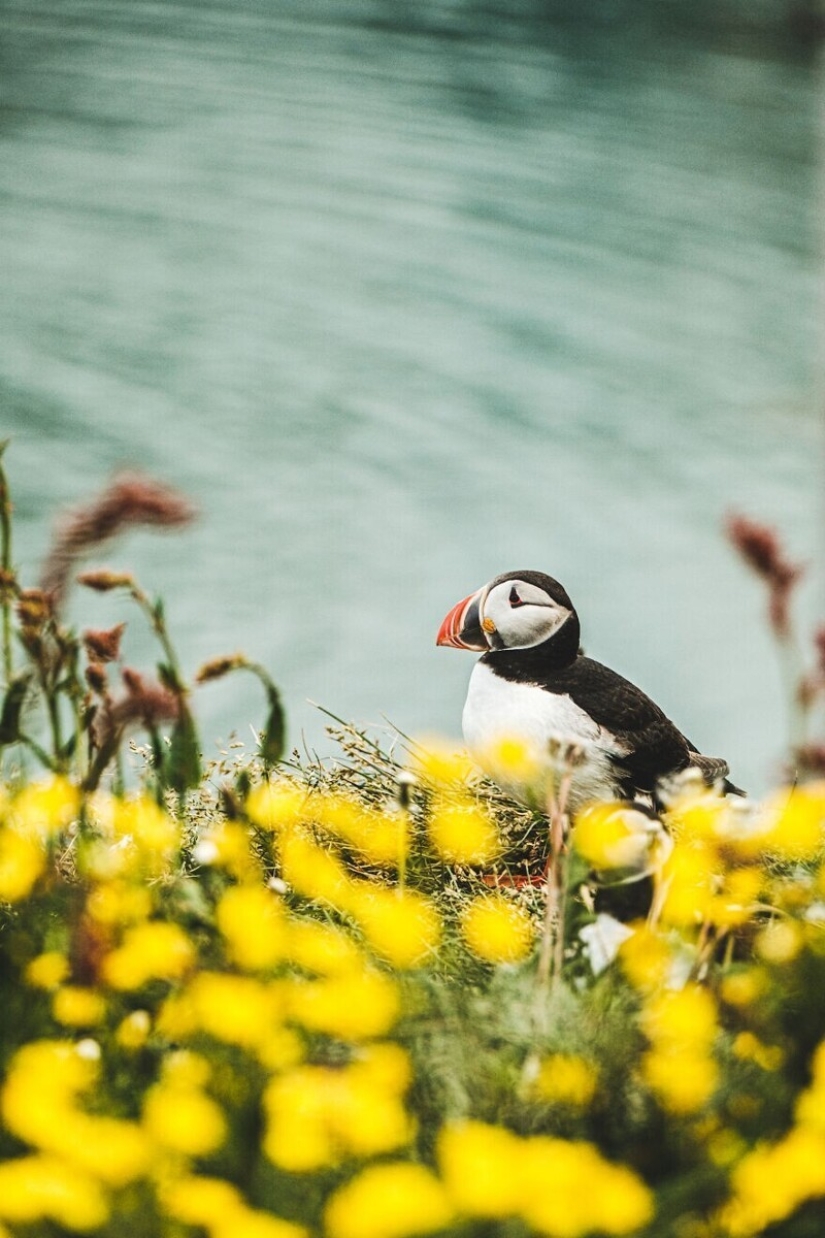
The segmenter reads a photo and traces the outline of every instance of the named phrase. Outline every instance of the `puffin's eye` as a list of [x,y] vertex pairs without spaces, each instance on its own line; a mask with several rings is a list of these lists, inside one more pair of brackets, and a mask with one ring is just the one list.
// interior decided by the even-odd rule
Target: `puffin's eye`
[[509,596],[509,602],[511,607],[514,608],[525,604],[520,597],[514,585],[511,589]]

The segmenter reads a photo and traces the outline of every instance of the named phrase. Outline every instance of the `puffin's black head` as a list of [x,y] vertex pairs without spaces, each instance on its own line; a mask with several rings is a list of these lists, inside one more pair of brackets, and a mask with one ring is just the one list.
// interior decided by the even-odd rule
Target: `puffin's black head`
[[534,648],[549,641],[564,628],[565,645],[569,634],[574,657],[577,650],[579,628],[577,615],[568,595],[559,582],[544,573],[528,570],[504,573],[453,607],[442,623],[437,636],[437,644],[485,652]]

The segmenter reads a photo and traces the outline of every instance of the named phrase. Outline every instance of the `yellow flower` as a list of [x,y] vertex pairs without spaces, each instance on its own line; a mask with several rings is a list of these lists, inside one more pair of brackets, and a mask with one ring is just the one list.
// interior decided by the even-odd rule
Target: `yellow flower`
[[234,1185],[221,1179],[203,1176],[181,1176],[163,1184],[159,1192],[160,1202],[165,1212],[188,1225],[208,1228],[230,1220],[244,1205],[242,1196]]
[[539,782],[546,771],[534,747],[515,737],[503,737],[491,744],[485,752],[482,763],[493,777],[507,784],[519,784],[530,786]]
[[81,801],[80,791],[63,776],[56,776],[44,782],[31,784],[16,794],[10,807],[9,820],[19,830],[44,838],[50,837],[67,828],[77,818]]
[[631,1234],[646,1224],[653,1214],[652,1196],[645,1184],[630,1168],[606,1161],[592,1144],[543,1137],[523,1140],[520,1172],[521,1202],[520,1213],[527,1224],[552,1238],[582,1238],[594,1231],[611,1235]]
[[733,1197],[722,1213],[722,1219],[733,1238],[750,1238],[790,1215],[806,1200],[825,1196],[825,1136],[807,1127],[795,1127],[777,1144],[759,1146],[743,1158],[733,1171],[731,1178]]
[[93,1081],[95,1074],[94,1065],[80,1058],[69,1043],[43,1040],[28,1043],[13,1056],[0,1098],[3,1119],[8,1129],[25,1142],[50,1149],[56,1133],[62,1126],[65,1115],[71,1112],[78,1093]]
[[201,972],[194,978],[187,991],[186,998],[198,1027],[218,1040],[253,1050],[265,1045],[277,1026],[281,1003],[276,989],[251,978],[212,972]]
[[431,901],[415,891],[397,889],[391,890],[362,881],[355,889],[350,904],[351,913],[362,927],[369,943],[377,954],[398,968],[404,969],[421,965],[436,950],[440,937],[440,923],[437,911]]
[[711,1098],[718,1084],[718,1069],[714,1060],[699,1048],[682,1047],[677,1054],[669,1047],[656,1047],[644,1056],[642,1066],[643,1076],[664,1107],[671,1112],[680,1115],[694,1113],[702,1109]]
[[592,804],[577,815],[573,835],[573,841],[577,851],[598,870],[605,870],[635,867],[641,864],[646,857],[653,835],[652,823],[642,813],[629,809],[627,805],[614,803]]
[[89,915],[99,923],[110,925],[125,925],[144,920],[150,915],[152,907],[152,897],[149,889],[117,878],[100,885],[91,890],[86,900],[86,909]]
[[202,836],[193,851],[193,857],[198,864],[207,865],[216,865],[223,868],[240,881],[258,878],[260,870],[250,851],[250,833],[248,827],[235,822],[225,821]]
[[769,923],[757,936],[754,943],[757,953],[767,962],[780,966],[793,960],[802,948],[803,940],[801,927],[793,921],[777,919]]
[[106,1006],[104,998],[93,989],[76,986],[64,986],[55,993],[52,1004],[53,1015],[57,1022],[70,1027],[89,1027],[97,1025],[105,1018]]
[[465,784],[474,774],[474,766],[466,751],[456,749],[440,740],[428,739],[415,749],[414,756],[417,770],[426,781],[440,788],[456,783]]
[[286,953],[292,963],[307,971],[323,975],[335,975],[354,970],[362,965],[363,957],[356,943],[341,928],[309,919],[290,918],[287,925]]
[[49,951],[34,957],[27,966],[25,973],[25,980],[30,986],[46,989],[53,989],[69,975],[69,963],[65,955],[56,951]]
[[643,991],[659,991],[664,983],[671,965],[671,956],[666,942],[643,923],[635,922],[633,935],[623,941],[619,947],[618,958],[625,975],[634,987]]
[[260,784],[251,790],[244,805],[246,814],[254,824],[266,830],[277,831],[291,827],[305,819],[308,797],[306,792],[285,781],[274,781]]
[[437,800],[433,808],[428,825],[430,839],[440,858],[449,864],[481,865],[491,862],[500,851],[500,841],[495,824],[483,810],[473,802]]
[[466,942],[472,952],[483,960],[494,963],[510,963],[519,961],[527,957],[532,949],[535,934],[533,925],[528,914],[519,906],[501,895],[493,894],[481,896],[468,905],[462,917],[461,929]]
[[284,880],[298,893],[308,898],[323,901],[343,910],[349,906],[352,884],[348,875],[340,861],[328,851],[317,844],[308,836],[296,833],[287,833],[281,839],[281,869]]
[[825,782],[814,782],[776,793],[765,805],[769,817],[770,825],[763,838],[763,847],[786,860],[798,860],[811,859],[822,850],[825,821]]
[[291,1018],[307,1029],[332,1035],[354,1042],[386,1035],[398,1017],[400,1004],[397,988],[390,978],[379,973],[365,969],[361,972],[315,981],[289,981],[283,988]]
[[767,983],[767,978],[764,972],[756,968],[751,967],[746,970],[732,971],[723,977],[720,986],[720,995],[726,1003],[736,1006],[747,1006],[756,1000],[765,990]]
[[716,1007],[713,998],[707,990],[695,985],[690,985],[678,991],[668,991],[650,999],[642,1013],[641,1020],[643,1029],[651,1040],[658,1044],[673,1048],[695,1045],[704,1047],[711,1045],[717,1033]]
[[518,1212],[521,1193],[520,1170],[523,1141],[504,1128],[473,1121],[449,1124],[441,1130],[438,1140],[438,1157],[441,1174],[450,1199],[460,1213],[470,1216],[503,1217]]
[[235,886],[226,891],[219,902],[216,915],[218,926],[227,942],[229,957],[241,967],[250,970],[266,970],[283,958],[286,934],[284,905],[277,896],[262,886]]
[[149,1088],[144,1099],[143,1118],[144,1127],[152,1139],[163,1147],[189,1157],[203,1156],[213,1151],[222,1144],[226,1133],[226,1123],[222,1112],[218,1105],[195,1086],[164,1080]]
[[146,794],[133,799],[116,799],[114,804],[113,827],[116,837],[120,839],[131,839],[137,849],[139,857],[148,870],[153,873],[160,873],[177,852],[180,840],[179,828],[173,819]]
[[583,1058],[564,1054],[552,1054],[542,1061],[534,1085],[535,1091],[541,1098],[557,1104],[584,1107],[592,1100],[597,1087],[598,1075],[594,1066]]
[[333,1194],[325,1209],[325,1225],[330,1238],[405,1238],[442,1229],[452,1220],[453,1212],[445,1190],[436,1177],[422,1165],[403,1163],[384,1163],[370,1166]]
[[98,1183],[75,1167],[54,1156],[38,1155],[6,1160],[0,1163],[0,1218],[20,1225],[48,1219],[71,1230],[84,1231],[98,1228],[108,1219],[108,1209],[104,1194]]
[[140,988],[151,979],[173,980],[181,978],[192,966],[195,956],[194,947],[183,930],[174,923],[159,921],[149,921],[129,929],[124,936],[123,944],[106,957],[103,964],[103,975],[109,985],[119,990],[132,990]]
[[379,867],[397,868],[408,852],[407,821],[403,813],[380,812],[357,804],[341,795],[317,796],[313,802],[313,818],[324,828],[352,846],[369,862]]
[[386,1080],[372,1070],[368,1062],[356,1063],[344,1068],[336,1069],[314,1066],[303,1066],[272,1080],[263,1097],[268,1119],[264,1148],[270,1159],[281,1168],[294,1172],[312,1171],[338,1162],[344,1155],[369,1156],[397,1148],[410,1139],[412,1127],[401,1102],[400,1091],[385,1086]]
[[752,1061],[765,1071],[777,1071],[781,1066],[784,1059],[784,1053],[779,1046],[766,1044],[749,1031],[743,1031],[736,1036],[732,1044],[733,1053],[741,1059]]
[[45,858],[41,845],[35,839],[8,828],[1,828],[0,833],[0,900],[13,903],[26,899],[45,866]]
[[118,1044],[127,1049],[137,1049],[142,1047],[148,1038],[151,1027],[151,1018],[149,1012],[142,1009],[138,1009],[125,1016],[116,1030],[115,1037]]
[[667,891],[662,913],[664,923],[687,927],[701,923],[708,916],[712,903],[715,877],[718,865],[714,853],[706,849],[677,841],[673,851],[663,867],[663,874]]
[[150,1148],[144,1132],[135,1123],[114,1118],[93,1116],[76,1112],[63,1116],[60,1130],[55,1132],[49,1149],[59,1152],[62,1157],[78,1166],[86,1173],[115,1188],[120,1188],[145,1175],[150,1165]]
[[237,1210],[227,1221],[222,1220],[212,1225],[209,1230],[210,1238],[307,1238],[307,1231],[304,1227],[275,1216],[269,1213],[245,1207]]

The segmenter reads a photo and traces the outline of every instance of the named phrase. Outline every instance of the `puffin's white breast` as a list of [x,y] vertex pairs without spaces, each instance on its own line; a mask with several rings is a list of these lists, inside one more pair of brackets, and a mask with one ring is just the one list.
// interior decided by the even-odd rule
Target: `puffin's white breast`
[[616,794],[615,777],[611,757],[623,754],[626,750],[613,735],[602,728],[566,694],[555,694],[535,685],[511,682],[497,675],[484,663],[478,661],[472,673],[462,718],[464,738],[469,749],[484,766],[487,755],[504,739],[515,739],[524,744],[535,761],[541,765],[548,764],[548,740],[557,737],[582,742],[587,758],[575,772],[571,805],[574,809],[588,800],[614,798]]

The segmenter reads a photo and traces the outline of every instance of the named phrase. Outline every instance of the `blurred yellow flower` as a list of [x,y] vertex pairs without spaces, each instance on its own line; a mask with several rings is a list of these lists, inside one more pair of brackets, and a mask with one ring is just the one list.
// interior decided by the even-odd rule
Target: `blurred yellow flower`
[[618,959],[623,971],[633,986],[643,991],[659,991],[663,986],[672,963],[671,952],[665,940],[643,922],[633,922],[633,934],[621,943],[618,953]]
[[282,836],[280,847],[282,877],[295,892],[307,898],[326,902],[339,909],[346,910],[350,902],[352,883],[342,863],[329,851],[317,844],[308,835],[292,832]]
[[118,1044],[124,1048],[131,1049],[137,1049],[143,1046],[148,1038],[151,1028],[151,1017],[147,1010],[139,1009],[131,1012],[122,1019],[115,1032],[115,1038]]
[[414,749],[414,766],[424,780],[438,788],[442,788],[451,784],[465,784],[473,775],[475,767],[466,751],[457,749],[439,739],[430,738],[422,741]]
[[732,1172],[731,1181],[733,1192],[731,1202],[723,1208],[720,1218],[731,1238],[751,1238],[791,1214],[805,1201],[825,1195],[825,1135],[807,1127],[795,1127],[778,1143],[759,1146],[744,1157]]
[[143,1115],[143,1126],[153,1141],[163,1147],[187,1157],[203,1156],[213,1151],[222,1144],[226,1133],[226,1123],[220,1107],[196,1086],[173,1080],[163,1080],[149,1088],[144,1098]]
[[546,771],[545,767],[539,759],[535,747],[516,737],[505,736],[493,742],[485,751],[481,760],[482,767],[495,778],[505,784],[520,784],[528,787],[540,782]]
[[55,993],[52,1003],[53,1016],[57,1022],[69,1027],[92,1027],[102,1022],[106,1013],[106,1003],[102,995],[90,988],[77,986],[64,986]]
[[185,999],[199,1028],[219,1040],[253,1050],[265,1044],[277,1026],[282,1004],[277,989],[252,978],[204,971],[196,975],[186,991]]
[[313,818],[324,828],[346,842],[360,853],[366,861],[380,867],[397,868],[406,857],[409,847],[408,833],[406,816],[400,812],[381,812],[356,803],[340,795],[328,794],[315,797],[313,804]]
[[79,1167],[91,1177],[96,1178],[114,1188],[122,1187],[146,1174],[150,1165],[150,1147],[145,1134],[136,1123],[114,1118],[75,1112],[62,1115],[60,1127],[54,1134],[48,1146],[41,1144],[46,1150],[58,1152],[66,1160]]
[[285,996],[290,1017],[308,1030],[321,1032],[355,1042],[386,1035],[400,1014],[400,1000],[397,987],[390,978],[376,971],[365,969],[360,972],[314,981],[291,980],[285,983],[282,990]]
[[421,965],[434,952],[440,939],[440,919],[433,903],[423,895],[411,890],[391,889],[361,881],[353,890],[349,911],[361,926],[372,949],[381,957],[401,970]]
[[177,823],[147,794],[135,798],[114,800],[113,829],[116,837],[123,840],[131,839],[141,861],[151,873],[160,873],[176,853],[180,842],[180,832]]
[[187,1225],[209,1227],[230,1220],[235,1213],[244,1207],[243,1199],[237,1187],[221,1178],[193,1176],[175,1176],[171,1181],[162,1184],[159,1190],[159,1200],[165,1212]]
[[768,982],[764,971],[755,967],[730,972],[722,978],[719,990],[722,1000],[731,1005],[738,1006],[747,1006],[759,998],[765,990]]
[[109,1212],[104,1193],[98,1183],[72,1165],[50,1155],[32,1155],[0,1162],[0,1218],[16,1224],[26,1224],[46,1219],[72,1230],[85,1232],[99,1227],[107,1220]]
[[30,784],[17,793],[8,809],[8,821],[18,830],[44,838],[52,836],[67,828],[77,817],[80,809],[81,797],[79,790],[65,776],[55,776],[46,781]]
[[244,1207],[234,1212],[230,1218],[220,1220],[209,1227],[210,1238],[307,1238],[307,1231],[304,1227],[275,1216],[269,1213]]
[[363,955],[352,938],[337,926],[306,918],[291,917],[287,923],[285,951],[291,962],[306,971],[322,975],[334,975],[353,970],[363,964]]
[[573,834],[573,842],[576,849],[595,869],[604,870],[637,867],[645,861],[655,831],[654,824],[641,813],[621,803],[596,803],[586,808],[576,816]]
[[663,868],[663,879],[665,883],[666,893],[662,910],[662,919],[664,923],[682,927],[697,925],[707,918],[711,909],[718,866],[715,853],[710,850],[678,841]]
[[490,863],[499,853],[500,841],[497,829],[491,818],[473,801],[452,801],[441,798],[435,800],[428,823],[429,836],[433,846],[442,860],[449,864],[477,865]]
[[233,886],[225,892],[218,903],[216,914],[217,924],[227,943],[230,958],[241,967],[248,970],[266,970],[283,958],[286,938],[286,919],[284,905],[278,896],[262,886]]
[[705,1047],[712,1044],[717,1034],[717,1014],[715,1001],[707,990],[693,983],[677,991],[667,991],[649,999],[641,1013],[641,1025],[648,1037],[657,1044],[674,1049],[695,1046]]
[[775,793],[765,804],[770,824],[763,838],[763,847],[784,859],[791,860],[801,860],[814,858],[823,849],[823,829],[825,825],[825,782],[813,782]]
[[311,1171],[339,1162],[345,1155],[368,1156],[395,1149],[409,1141],[413,1128],[401,1101],[403,1089],[388,1087],[386,1077],[374,1074],[366,1060],[338,1069],[316,1066],[303,1066],[274,1079],[265,1091],[264,1104],[268,1119],[264,1148],[270,1159],[281,1168],[295,1172]]
[[557,1104],[578,1107],[584,1107],[593,1099],[598,1083],[598,1073],[593,1064],[580,1057],[566,1054],[552,1054],[542,1060],[533,1086],[536,1094],[543,1099]]
[[86,901],[86,909],[89,915],[99,923],[111,925],[126,925],[147,919],[152,909],[152,895],[147,887],[120,879],[115,879],[95,887],[90,891]]
[[42,847],[35,837],[31,837],[9,828],[0,828],[0,901],[15,903],[27,898],[45,866],[45,857]]
[[683,1047],[677,1053],[670,1047],[658,1046],[646,1053],[642,1061],[642,1075],[665,1109],[679,1115],[695,1113],[703,1108],[711,1098],[718,1084],[719,1074],[715,1061],[700,1048]]
[[491,894],[476,898],[466,907],[461,920],[461,930],[468,947],[477,957],[492,963],[512,963],[526,958],[532,950],[535,934],[533,923],[525,910],[503,895]]
[[528,1225],[551,1238],[582,1238],[594,1231],[611,1235],[631,1234],[646,1224],[653,1216],[653,1197],[646,1184],[628,1167],[607,1162],[592,1144],[538,1136],[523,1141],[519,1175],[521,1198],[519,1212]]
[[250,791],[244,806],[246,814],[255,825],[267,830],[276,831],[291,827],[306,818],[305,814],[308,801],[307,792],[286,781],[275,781],[258,784]]
[[778,1070],[782,1066],[785,1054],[779,1046],[766,1044],[749,1031],[741,1031],[734,1039],[732,1043],[732,1052],[741,1059],[752,1061],[762,1069],[770,1072]]
[[787,919],[775,919],[759,932],[754,943],[755,949],[759,956],[767,962],[780,966],[791,961],[796,957],[803,945],[803,936],[801,927],[795,922]]
[[517,1213],[521,1200],[521,1184],[519,1175],[523,1142],[509,1130],[475,1121],[465,1121],[446,1125],[439,1134],[437,1149],[440,1172],[451,1202],[459,1212],[467,1216],[502,1217]]
[[432,1173],[421,1165],[400,1162],[371,1165],[335,1192],[327,1204],[324,1216],[328,1238],[401,1238],[428,1233],[444,1228],[452,1219],[453,1211],[444,1187]]
[[176,924],[163,921],[148,921],[126,930],[122,945],[106,957],[103,963],[103,976],[108,984],[119,990],[132,990],[140,988],[150,980],[157,979],[173,980],[181,978],[193,965],[195,957],[194,947],[185,932]]
[[27,966],[25,972],[25,980],[30,986],[46,989],[54,988],[69,975],[69,962],[65,955],[57,951],[49,951],[36,956]]

